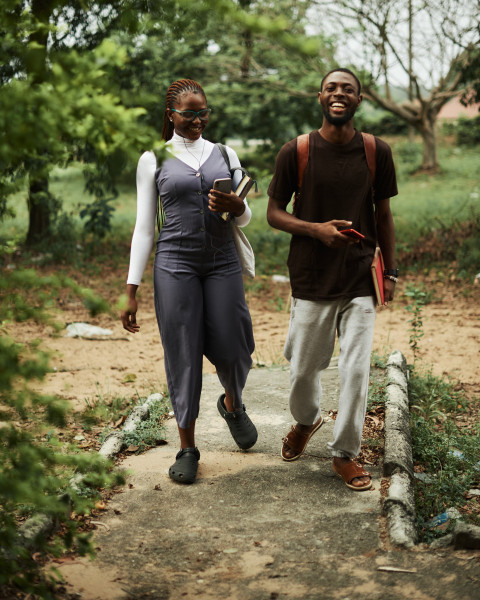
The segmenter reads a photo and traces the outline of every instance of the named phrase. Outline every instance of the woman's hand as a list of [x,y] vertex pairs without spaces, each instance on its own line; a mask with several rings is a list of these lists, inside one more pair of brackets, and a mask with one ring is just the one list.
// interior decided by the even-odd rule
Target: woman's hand
[[138,286],[130,284],[127,287],[127,296],[126,305],[124,309],[121,313],[121,319],[124,329],[132,333],[135,333],[139,331],[140,327],[136,322],[136,315],[138,307],[137,301],[135,296],[136,290]]
[[230,192],[229,194],[221,192],[217,190],[211,189],[209,195],[209,209],[213,212],[223,213],[226,212],[230,213],[237,217],[241,216],[245,210],[245,206],[244,201],[235,194],[236,193]]

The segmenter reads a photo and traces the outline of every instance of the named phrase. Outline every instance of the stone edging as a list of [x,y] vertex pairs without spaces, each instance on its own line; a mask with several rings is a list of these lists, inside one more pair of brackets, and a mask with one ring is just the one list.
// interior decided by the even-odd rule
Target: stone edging
[[409,548],[414,547],[417,537],[415,523],[415,509],[413,479],[413,465],[408,393],[408,374],[406,360],[401,351],[394,351],[390,356],[387,363],[387,376],[385,416],[385,441],[384,476],[390,477],[390,486],[383,507],[384,513],[387,517],[390,540],[393,546]]
[[106,437],[98,453],[108,459],[112,458],[120,452],[124,447],[124,438],[126,433],[134,431],[140,422],[146,420],[150,414],[150,409],[155,403],[160,401],[163,397],[163,395],[159,393],[154,393],[149,396],[143,404],[136,407],[129,415],[125,421],[121,431],[114,432]]

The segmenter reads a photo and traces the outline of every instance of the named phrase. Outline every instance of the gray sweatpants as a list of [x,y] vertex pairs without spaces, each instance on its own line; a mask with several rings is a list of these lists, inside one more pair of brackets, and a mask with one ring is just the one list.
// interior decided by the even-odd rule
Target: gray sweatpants
[[338,413],[333,432],[334,439],[328,445],[333,456],[353,458],[360,452],[361,440],[366,409],[370,367],[370,359],[375,319],[375,306],[373,296],[322,301],[312,301],[292,298],[290,322],[285,348],[285,356],[290,363],[290,410],[295,420],[300,424],[309,425],[313,424],[320,414],[322,390],[321,383],[321,372],[327,368],[333,353],[336,333],[338,335],[340,350],[338,368],[340,379],[340,394],[338,408]]

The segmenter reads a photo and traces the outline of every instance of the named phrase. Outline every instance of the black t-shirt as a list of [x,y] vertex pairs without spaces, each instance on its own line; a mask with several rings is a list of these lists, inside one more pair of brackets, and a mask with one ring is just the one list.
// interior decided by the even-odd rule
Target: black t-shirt
[[[333,144],[325,140],[317,130],[310,133],[309,142],[309,160],[304,174],[301,193],[295,204],[293,211],[298,218],[310,222],[325,222],[334,219],[352,220],[352,227],[366,236],[364,241],[342,248],[329,248],[320,241],[311,237],[292,235],[288,263],[293,296],[302,299],[317,300],[365,296],[374,294],[370,268],[376,244],[375,220],[371,191],[371,178],[366,159],[362,136],[357,130],[349,143],[341,145]],[[277,156],[274,174],[267,195],[287,207],[297,187],[298,172],[297,163],[297,142],[295,138],[284,145]],[[378,203],[397,194],[395,170],[390,148],[385,142],[376,137],[376,159],[375,202]]]

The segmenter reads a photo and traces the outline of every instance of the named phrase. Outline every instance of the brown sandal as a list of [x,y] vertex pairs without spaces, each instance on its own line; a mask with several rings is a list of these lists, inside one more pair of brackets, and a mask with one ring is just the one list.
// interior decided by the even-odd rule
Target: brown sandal
[[[284,461],[293,461],[298,459],[302,455],[311,436],[320,428],[323,423],[323,417],[320,417],[312,426],[310,433],[302,433],[297,429],[296,425],[292,426],[290,431],[285,438],[282,439],[283,444],[281,454]],[[294,457],[286,457],[285,452],[289,450],[294,452]]]
[[[342,464],[336,466],[332,462],[332,468],[335,473],[344,480],[346,486],[355,491],[364,491],[369,490],[372,486],[371,474],[365,470],[362,466],[356,463],[352,460],[348,460],[348,462],[342,462]],[[355,478],[360,478],[362,477],[370,477],[370,482],[361,486],[356,486],[351,483]]]

